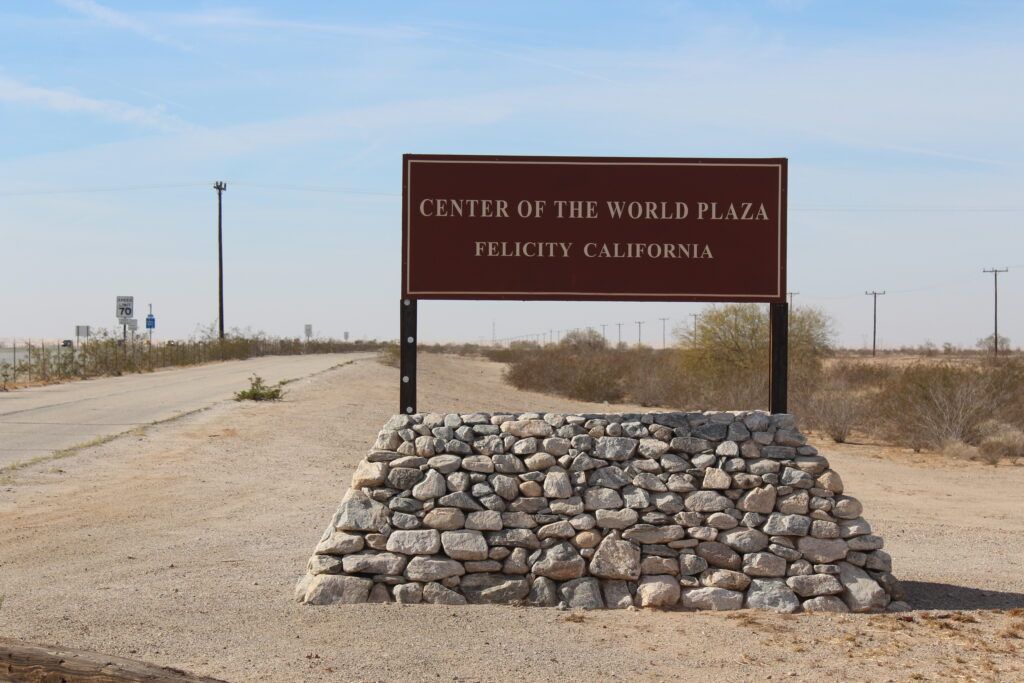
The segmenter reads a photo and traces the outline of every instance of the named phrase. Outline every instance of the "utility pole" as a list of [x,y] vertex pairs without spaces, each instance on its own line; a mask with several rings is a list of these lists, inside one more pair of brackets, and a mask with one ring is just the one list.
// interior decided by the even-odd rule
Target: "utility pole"
[[216,181],[213,187],[217,191],[218,205],[218,273],[219,315],[218,319],[219,325],[219,340],[224,341],[224,305],[223,282],[223,250],[222,227],[222,194],[226,189],[226,183],[222,181]]
[[877,292],[879,291],[866,291],[865,294],[873,297],[873,325],[872,348],[872,357],[876,356],[877,348],[877,297],[881,295],[886,295],[885,291]]
[[496,336],[496,323],[493,319],[492,322],[492,346],[496,345],[497,341]]
[[643,321],[636,321],[638,328],[638,347],[642,346],[642,329]]
[[800,292],[796,292],[790,291],[789,293],[788,291],[790,313],[791,312],[792,314],[793,306],[793,300],[794,296],[800,294]]
[[993,337],[994,349],[994,355],[998,358],[999,348],[998,321],[998,274],[1008,272],[1008,268],[1000,269],[996,268],[990,269],[983,269],[982,273],[992,273],[994,280],[994,333]]
[[618,345],[620,345],[621,347],[622,341],[622,332],[621,330],[623,323],[619,322],[621,323],[616,323],[618,330]]
[[602,337],[605,341],[605,343],[607,343],[607,339],[605,331],[605,329],[607,325],[605,324],[601,324]]
[[689,314],[693,319],[693,332],[692,345],[696,346],[697,341],[698,321],[699,314],[693,313]]
[[661,317],[663,318],[659,318],[662,323],[662,348],[665,349],[666,347],[666,325],[668,318]]

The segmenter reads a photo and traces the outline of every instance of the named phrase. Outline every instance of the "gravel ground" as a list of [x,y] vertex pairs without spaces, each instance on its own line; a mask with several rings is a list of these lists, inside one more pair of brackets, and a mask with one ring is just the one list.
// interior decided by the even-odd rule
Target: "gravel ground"
[[[731,681],[796,680],[1022,680],[1024,671],[1024,467],[959,464],[882,447],[817,444],[841,472],[849,492],[864,501],[866,517],[884,537],[917,612],[903,615],[778,615],[748,611],[723,614],[637,611],[567,612],[537,608],[370,605],[313,608],[292,602],[292,586],[335,508],[354,467],[397,402],[397,371],[368,360],[359,361],[290,385],[285,402],[270,404],[221,403],[206,411],[130,434],[68,458],[20,471],[0,488],[0,634],[28,641],[88,649],[173,666],[234,681],[561,680],[642,680],[727,678]],[[587,404],[515,390],[500,382],[500,365],[429,355],[420,360],[420,407],[433,410],[631,410],[632,406]]]

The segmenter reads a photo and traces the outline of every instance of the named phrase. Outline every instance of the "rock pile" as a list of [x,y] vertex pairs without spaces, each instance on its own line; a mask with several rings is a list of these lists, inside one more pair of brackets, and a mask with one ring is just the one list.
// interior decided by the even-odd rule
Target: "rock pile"
[[861,502],[845,494],[841,478],[797,430],[791,414],[717,412],[602,415],[514,414],[438,414],[396,415],[389,420],[353,476],[351,484],[297,586],[296,598],[308,604],[380,602],[459,604],[508,603],[590,609],[644,607],[726,610],[750,607],[786,612],[804,611],[859,612],[908,609],[881,540],[861,516]]

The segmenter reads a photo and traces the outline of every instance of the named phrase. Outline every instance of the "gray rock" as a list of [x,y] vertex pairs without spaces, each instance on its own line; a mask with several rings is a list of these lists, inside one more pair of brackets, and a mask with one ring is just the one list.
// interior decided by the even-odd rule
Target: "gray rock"
[[633,606],[633,597],[630,592],[628,583],[626,581],[605,579],[600,582],[605,605],[609,609],[625,609]]
[[412,496],[418,500],[423,501],[441,497],[447,493],[447,484],[445,479],[440,472],[434,469],[429,469],[425,475],[423,480],[416,484],[412,489]]
[[466,520],[465,513],[457,508],[440,507],[433,509],[426,513],[422,521],[425,526],[443,531],[453,530],[462,528]]
[[660,608],[674,606],[680,598],[680,583],[674,576],[661,575],[643,576],[637,588],[636,601],[638,607],[645,607]]
[[847,540],[848,547],[852,550],[863,552],[882,549],[884,542],[880,536],[869,534],[860,536],[853,537]]
[[684,608],[698,610],[711,610],[718,611],[737,610],[743,607],[744,593],[720,588],[706,587],[682,590],[679,604]]
[[679,525],[655,526],[648,524],[637,524],[624,532],[622,537],[627,540],[642,544],[662,544],[681,539],[686,535],[685,529]]
[[700,575],[700,580],[702,585],[711,587],[722,588],[730,590],[741,591],[745,590],[751,583],[751,578],[741,572],[719,568],[709,568]]
[[786,515],[779,513],[773,513],[768,518],[763,527],[763,532],[770,535],[789,536],[807,536],[811,525],[811,519],[805,516],[799,515]]
[[630,485],[622,488],[622,495],[625,507],[633,509],[643,509],[647,507],[651,504],[651,497],[649,493],[642,489]]
[[614,461],[622,461],[627,460],[635,454],[639,443],[637,439],[626,437],[614,437],[610,436],[598,439],[594,454],[597,458]]
[[568,543],[562,542],[541,551],[540,558],[532,565],[532,571],[535,575],[542,576],[558,581],[573,579],[582,576],[586,569],[586,563],[573,546]]
[[462,491],[458,491],[441,497],[437,501],[440,506],[452,507],[467,511],[480,511],[484,508],[468,494]]
[[797,548],[805,559],[815,563],[830,563],[845,558],[848,552],[847,542],[840,539],[821,539],[807,536],[800,538],[797,543]]
[[720,532],[717,538],[718,541],[741,553],[754,553],[762,550],[769,546],[769,537],[760,531],[753,529],[739,527],[732,529]]
[[335,555],[339,556],[359,551],[363,549],[365,542],[363,536],[342,531],[334,531],[330,536],[319,543],[316,548],[315,553],[322,555]]
[[387,507],[375,501],[361,491],[350,489],[345,494],[342,500],[333,520],[333,525],[337,530],[346,531],[354,531],[377,532],[386,527],[388,523],[388,511]]
[[670,443],[671,450],[692,455],[700,453],[711,449],[711,443],[703,438],[686,436],[673,438]]
[[592,487],[604,487],[614,489],[621,489],[630,484],[631,478],[624,473],[622,469],[613,465],[600,468],[593,471],[588,480],[588,485]]
[[520,458],[514,455],[506,454],[496,454],[491,457],[496,472],[507,474],[518,474],[526,472],[526,466]]
[[786,560],[770,552],[757,552],[744,555],[742,568],[744,573],[753,577],[785,577],[787,566]]
[[502,569],[503,573],[508,574],[527,574],[529,571],[528,558],[529,560],[529,551],[524,548],[513,548],[505,560]]
[[696,549],[697,555],[707,561],[710,566],[736,570],[742,569],[742,560],[740,555],[727,546],[716,541],[710,541],[706,542],[700,542]]
[[445,554],[456,560],[484,560],[488,558],[488,546],[481,532],[473,530],[459,530],[457,531],[447,531],[441,534],[440,540]]
[[563,520],[557,522],[551,523],[544,526],[537,530],[537,536],[542,541],[548,538],[571,538],[576,535],[577,531],[568,521]]
[[459,586],[460,590],[470,604],[507,604],[524,600],[530,592],[530,587],[527,580],[519,576],[509,576],[501,574],[481,573],[464,575]]
[[829,574],[817,573],[817,574],[789,577],[785,582],[799,597],[808,598],[826,595],[837,595],[843,592],[843,586],[835,576]]
[[559,601],[557,582],[545,577],[541,576],[534,579],[526,600],[527,604],[540,607],[553,607],[557,605]]
[[343,562],[341,557],[314,554],[308,560],[306,569],[308,573],[313,575],[326,574],[340,574],[343,570]]
[[698,491],[687,494],[684,500],[684,504],[687,510],[698,512],[717,512],[729,509],[734,507],[733,501],[728,498],[714,491]]
[[863,510],[863,506],[857,499],[844,495],[836,496],[832,513],[835,517],[846,520],[850,520],[858,518],[861,514]]
[[501,426],[502,432],[510,434],[519,438],[525,438],[529,437],[542,438],[548,437],[553,435],[554,431],[553,427],[545,421],[538,419],[529,419],[525,420],[519,420],[503,423]]
[[598,527],[608,529],[624,529],[633,525],[638,521],[639,517],[635,510],[626,508],[621,510],[612,510],[600,509],[595,512],[596,519]]
[[[393,591],[395,602],[402,604],[418,604],[422,602],[424,595],[424,588],[421,583],[413,582],[406,583],[394,586]],[[441,586],[438,583],[433,585]]]
[[346,555],[343,559],[343,567],[345,572],[351,574],[357,573],[395,575],[401,574],[406,567],[407,557],[390,552],[362,552],[354,554]]
[[430,604],[453,605],[463,605],[467,602],[465,597],[458,593],[445,587],[441,584],[436,582],[426,583],[422,590],[422,594],[423,600]]
[[384,462],[370,462],[364,459],[358,465],[352,477],[351,486],[354,489],[359,489],[365,487],[374,487],[382,485],[386,480],[389,468],[388,464]]
[[567,473],[553,468],[548,470],[544,478],[543,489],[544,495],[549,498],[565,499],[571,497],[573,493],[573,489],[572,484]]
[[600,584],[597,579],[590,577],[584,577],[565,582],[559,586],[559,595],[568,608],[593,609],[600,609],[604,607],[604,603],[600,588]]
[[387,476],[388,485],[392,488],[400,490],[407,490],[412,488],[424,475],[418,468],[392,467]]
[[679,571],[679,563],[677,557],[647,556],[641,560],[641,575],[678,575]]
[[822,612],[825,613],[846,613],[850,611],[846,604],[840,598],[830,595],[826,595],[809,599],[803,602],[802,607],[805,612],[810,613]]
[[396,530],[389,537],[386,547],[389,552],[410,555],[432,555],[440,551],[441,545],[439,532],[435,529],[426,530]]
[[462,576],[465,572],[463,565],[459,562],[442,556],[420,556],[412,557],[405,569],[405,574],[410,580],[427,582],[436,581],[455,576]]
[[503,512],[501,518],[503,527],[507,529],[531,529],[536,527],[537,523],[534,518],[530,514],[523,512]]
[[685,553],[679,555],[680,574],[685,575],[695,575],[699,574],[708,568],[708,562],[701,557],[695,554],[689,554]]
[[640,575],[640,549],[637,545],[626,540],[619,540],[611,535],[601,541],[590,563],[589,570],[592,575],[606,579],[627,580],[636,580]]
[[360,577],[326,574],[321,574],[312,578],[309,582],[304,599],[305,604],[318,605],[324,605],[341,603],[346,604],[366,603],[373,584],[372,580]]
[[800,610],[800,600],[783,579],[771,578],[756,578],[751,581],[751,585],[747,591],[746,606],[752,608],[768,610],[784,613],[791,613]]
[[840,596],[852,612],[865,612],[883,610],[886,606],[889,599],[882,587],[863,570],[847,562],[839,562],[840,572],[839,579],[844,589]]
[[486,537],[487,541],[490,546],[512,547],[520,547],[532,550],[537,550],[540,546],[540,542],[536,535],[530,529],[501,529],[503,530],[487,532]]
[[617,491],[613,489],[601,487],[594,487],[585,489],[583,498],[585,510],[610,509],[620,509],[623,505],[623,500]]

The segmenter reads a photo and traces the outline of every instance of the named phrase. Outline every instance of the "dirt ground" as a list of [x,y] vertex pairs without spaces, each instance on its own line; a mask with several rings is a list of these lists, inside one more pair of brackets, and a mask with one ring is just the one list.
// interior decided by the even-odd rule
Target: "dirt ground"
[[[0,491],[0,634],[33,642],[88,649],[178,667],[232,681],[603,680],[1024,680],[1024,467],[956,463],[870,446],[818,444],[844,477],[848,492],[864,501],[865,515],[885,539],[917,612],[898,615],[777,615],[759,612],[707,613],[631,611],[571,612],[537,608],[373,605],[310,607],[293,602],[292,588],[356,465],[397,403],[397,371],[367,359],[289,385],[285,402],[268,404],[222,403],[206,411],[122,437],[69,458],[18,472]],[[634,407],[586,404],[514,390],[500,382],[500,365],[431,355],[420,359],[420,408],[432,410],[615,410]]]

